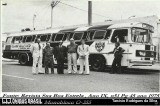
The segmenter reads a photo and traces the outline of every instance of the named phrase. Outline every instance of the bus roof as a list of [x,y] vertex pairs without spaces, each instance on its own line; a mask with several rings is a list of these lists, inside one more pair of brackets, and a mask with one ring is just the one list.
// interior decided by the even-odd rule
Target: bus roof
[[154,27],[148,24],[140,22],[132,22],[128,23],[124,23],[114,24],[109,27],[108,28],[108,29],[112,29],[125,28],[137,27],[147,29],[151,31],[152,32],[154,32]]
[[93,30],[102,29],[100,30],[104,29],[106,30],[109,26],[110,26],[112,25],[95,25],[97,26],[93,26],[89,28],[89,30]]
[[[124,28],[129,27],[133,27],[140,23],[140,22],[132,22],[130,23],[124,23],[114,24],[108,27],[108,29],[113,28],[123,28],[126,27]],[[141,23],[141,24],[142,24],[143,23]]]
[[79,27],[74,27],[76,28],[69,28],[60,30],[60,32],[72,32]]
[[85,27],[80,27],[74,30],[75,31],[86,31],[91,27],[93,26],[83,26]]
[[131,22],[129,23],[124,23],[114,24],[108,27],[108,29],[115,28],[124,28],[135,27],[148,28],[154,27],[150,25],[145,23],[139,22]]
[[12,33],[8,35],[10,36],[17,36],[30,35],[42,34],[53,33],[57,33],[62,29],[47,29],[46,30],[32,31],[28,31],[24,32]]
[[112,24],[104,25],[98,25],[90,26],[76,27],[78,26],[68,28],[64,28],[50,29],[41,30],[31,31],[21,32],[15,33],[11,33],[7,35],[10,36],[16,36],[31,35],[41,34],[56,33],[70,32],[79,31],[84,31],[95,30],[99,29],[103,30],[104,28],[104,30],[108,29],[112,29],[125,28],[138,27],[148,29],[153,32],[154,28],[154,27],[148,24],[140,22],[132,22],[128,23],[124,23],[114,24],[110,25]]
[[93,26],[89,26],[79,27],[73,31],[82,31],[93,30],[102,29],[106,29],[111,25],[97,25]]

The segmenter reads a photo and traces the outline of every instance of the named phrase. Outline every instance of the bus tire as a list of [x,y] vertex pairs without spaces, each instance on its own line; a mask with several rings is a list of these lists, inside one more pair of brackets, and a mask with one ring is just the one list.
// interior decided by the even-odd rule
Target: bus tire
[[28,63],[28,56],[25,54],[20,54],[19,59],[19,63],[22,65],[27,65]]
[[90,60],[91,70],[96,71],[104,71],[106,66],[106,61],[104,57],[105,56],[99,55],[92,55],[90,58]]

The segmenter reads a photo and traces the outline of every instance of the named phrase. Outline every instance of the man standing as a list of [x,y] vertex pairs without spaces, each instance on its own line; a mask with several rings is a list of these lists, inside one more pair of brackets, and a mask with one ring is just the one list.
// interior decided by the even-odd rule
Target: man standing
[[50,43],[48,42],[47,41],[46,46],[43,51],[44,58],[45,72],[47,75],[49,72],[48,68],[50,65],[51,69],[51,74],[54,74],[54,63],[53,58],[54,50],[51,46],[50,48]]
[[[69,74],[74,73],[73,74],[77,73],[77,43],[76,45],[73,38],[71,38],[70,41],[70,45],[67,46],[68,56],[68,72]],[[72,63],[73,65],[73,73],[72,71]]]
[[40,43],[40,39],[38,38],[35,44],[32,45],[30,50],[32,54],[33,59],[33,63],[32,72],[33,74],[37,74],[37,68],[36,67],[38,63],[38,73],[40,74],[44,73],[42,71],[42,53],[43,49],[41,44]]
[[[81,40],[81,45],[79,45],[77,51],[79,55],[79,57],[80,69],[79,74],[84,74],[89,75],[89,64],[88,60],[89,54],[89,46],[85,44],[85,40]],[[84,67],[85,65],[85,71],[83,71]]]
[[114,59],[112,63],[111,75],[112,73],[113,75],[116,71],[117,69],[119,74],[120,73],[122,72],[121,67],[121,60],[123,56],[122,55],[122,54],[125,50],[124,49],[120,47],[120,43],[118,42],[116,42],[115,45],[115,47],[113,51],[108,53],[114,53]]
[[64,74],[64,63],[67,56],[67,48],[61,44],[64,42],[60,41],[59,44],[55,49],[55,54],[54,54],[57,61],[57,73],[60,74]]

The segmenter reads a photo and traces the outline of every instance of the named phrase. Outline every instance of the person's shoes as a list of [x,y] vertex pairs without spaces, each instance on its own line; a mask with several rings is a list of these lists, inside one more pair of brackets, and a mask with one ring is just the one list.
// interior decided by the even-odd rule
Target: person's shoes
[[72,72],[68,72],[68,74],[72,74]]
[[83,74],[86,75],[90,75],[88,72],[87,74]]
[[117,74],[122,74],[122,72],[117,72]]
[[82,72],[77,73],[80,75],[81,75],[84,73]]
[[83,74],[85,75],[89,75],[91,73],[84,72]]
[[40,72],[39,72],[38,74],[45,74]]
[[73,74],[77,74],[77,72],[73,72]]
[[110,72],[110,74],[116,74],[114,72]]

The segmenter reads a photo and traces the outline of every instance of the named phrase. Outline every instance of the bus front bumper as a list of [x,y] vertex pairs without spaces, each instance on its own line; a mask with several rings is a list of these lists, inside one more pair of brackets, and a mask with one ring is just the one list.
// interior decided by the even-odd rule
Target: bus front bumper
[[154,62],[153,60],[129,60],[129,66],[127,67],[140,66],[151,66],[155,63]]

